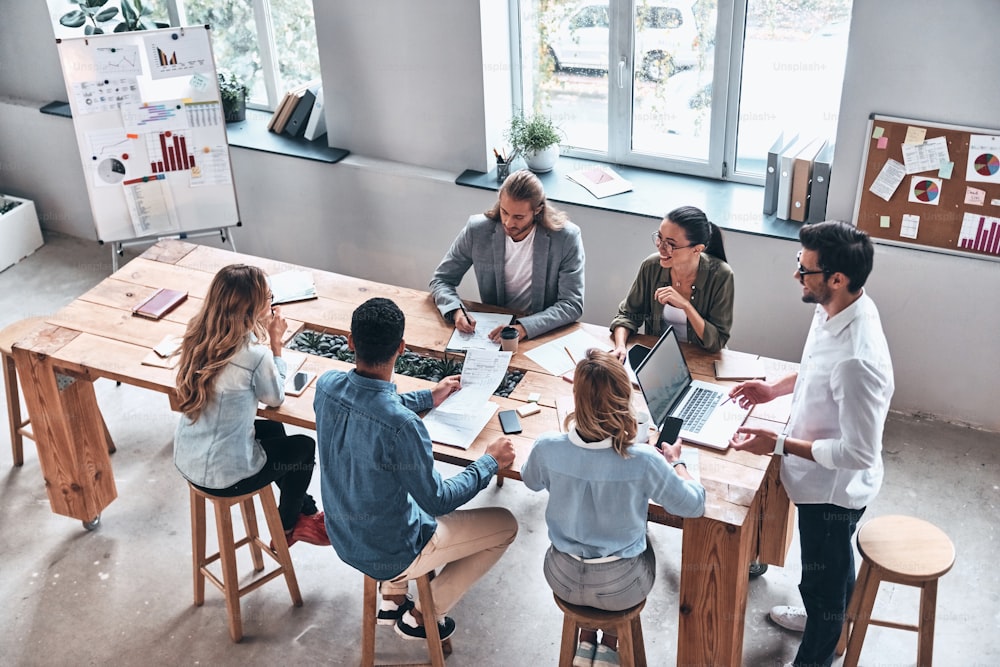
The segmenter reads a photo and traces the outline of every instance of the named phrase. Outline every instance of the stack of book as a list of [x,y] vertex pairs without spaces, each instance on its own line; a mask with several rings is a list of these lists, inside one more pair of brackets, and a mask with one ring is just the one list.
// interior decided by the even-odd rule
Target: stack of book
[[315,79],[290,90],[284,96],[268,125],[269,131],[294,137],[302,137],[311,141],[323,135],[326,131],[322,88],[320,79]]

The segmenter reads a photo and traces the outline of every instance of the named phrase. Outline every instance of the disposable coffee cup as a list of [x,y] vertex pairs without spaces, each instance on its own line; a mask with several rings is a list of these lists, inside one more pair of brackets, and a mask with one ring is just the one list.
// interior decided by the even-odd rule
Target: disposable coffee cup
[[501,332],[500,337],[501,349],[504,351],[516,352],[517,350],[519,339],[519,333],[517,329],[513,327],[505,327]]

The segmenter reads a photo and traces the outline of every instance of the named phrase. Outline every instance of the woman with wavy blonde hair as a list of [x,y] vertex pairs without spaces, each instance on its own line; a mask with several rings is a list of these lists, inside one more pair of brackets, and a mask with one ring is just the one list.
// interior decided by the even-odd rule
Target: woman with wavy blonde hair
[[[655,579],[655,554],[646,539],[646,518],[650,499],[678,517],[698,517],[704,513],[705,489],[690,476],[680,457],[680,441],[663,445],[661,452],[646,442],[647,433],[637,434],[636,416],[631,406],[632,385],[621,362],[612,354],[592,348],[574,369],[574,412],[566,418],[566,432],[540,435],[520,472],[525,485],[533,490],[549,490],[546,518],[551,545],[544,558],[544,574],[555,595],[569,603],[613,611],[628,609],[645,599]],[[618,664],[617,636],[598,628],[581,629],[573,665],[602,667]],[[598,645],[597,631],[603,632]]]
[[176,384],[178,404],[182,414],[175,433],[174,462],[181,474],[196,487],[212,495],[228,497],[249,493],[275,481],[280,491],[279,512],[289,545],[297,541],[329,546],[322,514],[307,491],[315,464],[315,440],[305,435],[286,435],[283,424],[267,420],[254,420],[259,402],[275,407],[283,402],[287,367],[281,356],[281,341],[287,325],[278,308],[271,309],[271,294],[265,274],[258,267],[236,264],[223,267],[214,277],[200,312],[191,320],[182,341]]

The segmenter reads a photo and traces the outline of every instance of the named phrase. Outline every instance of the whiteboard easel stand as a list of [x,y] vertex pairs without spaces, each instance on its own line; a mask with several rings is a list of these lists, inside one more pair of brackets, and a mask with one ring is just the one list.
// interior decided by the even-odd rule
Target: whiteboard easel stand
[[[124,248],[139,245],[154,244],[160,241],[169,240],[181,240],[213,236],[217,234],[221,236],[221,241],[224,245],[228,241],[233,251],[238,252],[231,232],[227,233],[228,226],[214,230],[159,236],[110,242],[112,250],[112,274],[119,269],[119,258],[123,256]],[[106,243],[101,239],[100,244]]]

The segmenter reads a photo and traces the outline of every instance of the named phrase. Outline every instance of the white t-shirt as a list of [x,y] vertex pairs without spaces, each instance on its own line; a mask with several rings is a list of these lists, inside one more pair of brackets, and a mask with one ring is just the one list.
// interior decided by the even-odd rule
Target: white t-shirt
[[513,241],[508,235],[505,239],[505,254],[504,277],[506,300],[504,306],[521,313],[529,313],[531,306],[532,267],[533,261],[533,243],[535,236],[536,227],[533,226],[527,237],[518,242]]
[[664,304],[663,307],[662,319],[665,324],[664,329],[666,324],[672,325],[677,337],[680,342],[688,342],[688,330],[687,326],[688,322],[686,313],[683,309],[675,307],[669,304]]

